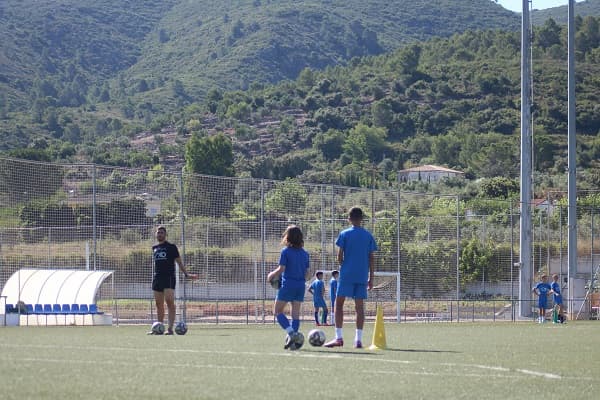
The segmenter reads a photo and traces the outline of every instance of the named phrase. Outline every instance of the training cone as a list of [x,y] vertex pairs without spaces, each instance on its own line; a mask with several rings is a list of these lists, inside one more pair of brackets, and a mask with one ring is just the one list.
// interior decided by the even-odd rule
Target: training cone
[[383,309],[378,304],[377,309],[375,327],[373,335],[372,344],[369,348],[370,350],[385,349],[387,348],[386,341],[383,313]]

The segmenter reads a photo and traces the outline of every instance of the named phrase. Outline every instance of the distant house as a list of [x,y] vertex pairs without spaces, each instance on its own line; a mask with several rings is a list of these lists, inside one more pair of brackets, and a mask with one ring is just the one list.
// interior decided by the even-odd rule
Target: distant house
[[537,209],[547,212],[548,212],[551,206],[551,203],[549,203],[548,199],[541,198],[539,199],[533,199],[532,202],[532,206]]
[[400,182],[421,181],[430,183],[439,181],[446,178],[457,177],[464,178],[464,172],[451,169],[439,166],[431,165],[424,165],[422,166],[405,169],[398,172],[398,181]]

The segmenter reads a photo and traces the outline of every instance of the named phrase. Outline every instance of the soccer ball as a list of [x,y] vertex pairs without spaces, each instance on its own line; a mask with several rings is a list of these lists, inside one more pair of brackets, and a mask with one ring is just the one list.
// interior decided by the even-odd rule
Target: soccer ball
[[304,335],[300,332],[293,332],[287,336],[286,339],[286,343],[288,343],[288,347],[286,347],[290,350],[297,350],[301,348],[303,346],[304,342]]
[[175,333],[179,335],[184,335],[186,334],[188,329],[186,323],[182,321],[181,321],[177,323],[175,327]]
[[281,288],[281,282],[279,277],[278,277],[271,280],[270,283],[272,287],[272,288],[277,290]]
[[318,347],[323,345],[326,340],[325,332],[319,329],[314,329],[309,332],[308,336],[309,342],[312,346]]
[[164,324],[158,321],[156,322],[154,322],[151,329],[152,333],[156,335],[160,335],[164,334],[165,329]]

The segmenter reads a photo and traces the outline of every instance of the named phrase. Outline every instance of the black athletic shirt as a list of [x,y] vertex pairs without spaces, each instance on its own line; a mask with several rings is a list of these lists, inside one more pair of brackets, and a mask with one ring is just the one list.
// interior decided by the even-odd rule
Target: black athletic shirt
[[161,244],[157,244],[152,247],[154,264],[154,276],[175,276],[175,259],[181,256],[180,255],[177,246],[166,241]]

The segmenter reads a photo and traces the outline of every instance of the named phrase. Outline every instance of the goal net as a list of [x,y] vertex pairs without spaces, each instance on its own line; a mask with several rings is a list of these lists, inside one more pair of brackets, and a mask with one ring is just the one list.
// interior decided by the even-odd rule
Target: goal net
[[[393,306],[396,316],[396,321],[400,323],[400,300],[401,296],[400,285],[400,273],[396,272],[380,272],[376,271],[374,275],[373,289],[369,291],[367,303],[380,303],[385,307],[386,303],[390,305],[390,309]],[[328,286],[331,277],[332,270],[328,271],[324,271],[324,280]]]

